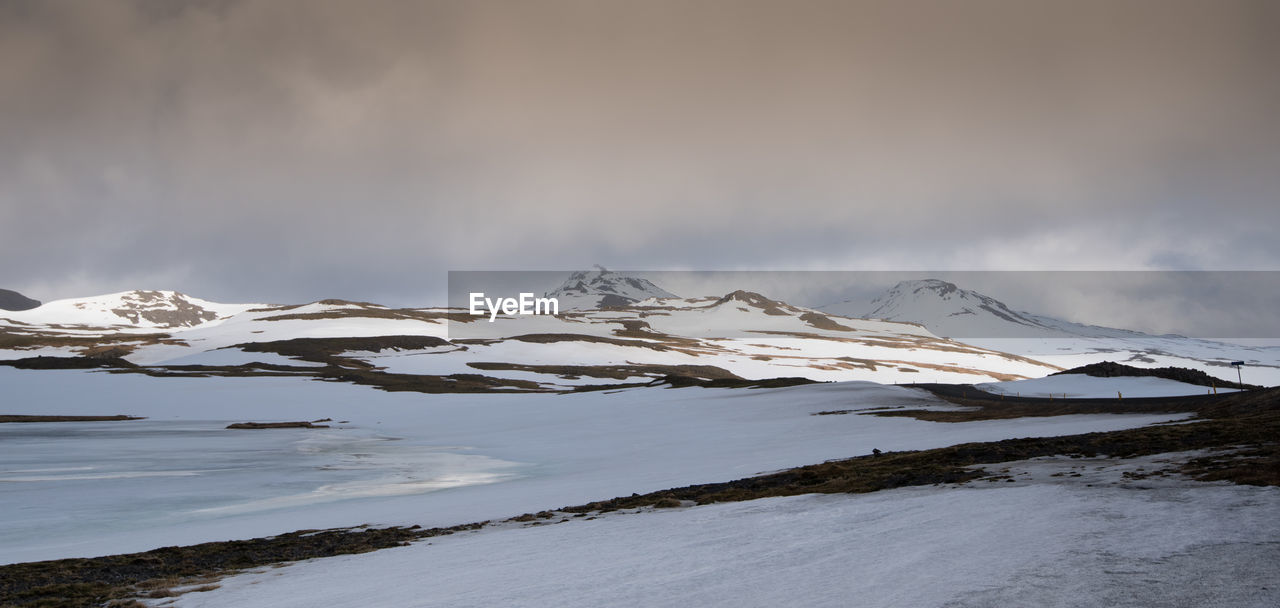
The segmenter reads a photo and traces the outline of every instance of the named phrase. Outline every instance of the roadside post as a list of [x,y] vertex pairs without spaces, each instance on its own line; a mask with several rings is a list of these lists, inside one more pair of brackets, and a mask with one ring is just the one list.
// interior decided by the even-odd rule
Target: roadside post
[[1244,391],[1244,387],[1243,383],[1241,379],[1241,369],[1245,362],[1243,361],[1235,361],[1230,364],[1237,369],[1238,379],[1238,390]]

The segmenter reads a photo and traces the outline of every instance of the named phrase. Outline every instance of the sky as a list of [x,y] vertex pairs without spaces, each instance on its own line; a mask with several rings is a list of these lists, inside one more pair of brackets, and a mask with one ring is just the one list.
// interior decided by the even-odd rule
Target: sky
[[280,0],[0,0],[0,286],[43,300],[137,289],[174,289],[215,301],[302,302],[332,297],[421,306],[442,294],[448,271],[583,268],[741,270],[1280,270],[1280,77],[1280,3],[1268,0],[981,0],[953,1],[537,0],[455,2]]

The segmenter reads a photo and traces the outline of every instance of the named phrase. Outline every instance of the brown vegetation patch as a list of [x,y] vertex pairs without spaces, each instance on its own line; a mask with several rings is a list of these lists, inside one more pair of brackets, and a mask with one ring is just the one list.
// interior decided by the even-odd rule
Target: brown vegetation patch
[[269,321],[339,319],[348,318],[378,318],[398,320],[411,320],[435,323],[446,321],[467,323],[475,321],[481,318],[460,310],[436,311],[427,311],[416,309],[393,309],[380,307],[372,308],[363,308],[338,309],[306,313],[294,313],[264,317],[260,320]]
[[228,575],[245,569],[283,562],[364,552],[405,545],[411,541],[481,528],[485,522],[442,528],[423,529],[417,526],[370,529],[303,530],[266,538],[206,543],[183,547],[167,547],[141,553],[14,564],[0,566],[0,606],[97,606],[109,601],[152,594],[168,585],[177,586],[187,577]]
[[82,354],[101,353],[110,349],[114,356],[121,356],[129,353],[139,346],[160,344],[175,345],[187,345],[184,341],[172,338],[169,334],[162,333],[146,334],[114,333],[104,329],[104,335],[90,336],[65,334],[45,331],[39,332],[16,332],[6,328],[0,328],[0,349],[10,349],[19,350],[46,347],[62,347],[74,349]]
[[861,336],[857,337],[831,336],[807,332],[772,330],[754,330],[750,333],[859,344],[867,346],[901,349],[911,349],[916,348],[944,352],[951,352],[963,354],[991,355],[1010,360],[1024,362],[1051,369],[1062,369],[1057,366],[1023,356],[972,346],[951,340],[905,334],[896,334],[896,337],[888,336]]
[[134,291],[134,299],[144,304],[158,304],[163,303],[173,308],[151,309],[119,308],[110,310],[116,315],[136,324],[141,320],[167,327],[188,327],[197,325],[217,318],[216,313],[187,301],[182,294],[176,294],[166,299],[162,293],[153,291]]
[[702,347],[702,342],[696,339],[671,335],[653,331],[647,322],[639,320],[611,320],[607,323],[623,324],[623,328],[613,330],[614,335],[620,338],[626,338],[659,341],[671,345],[689,347]]
[[550,392],[535,381],[498,378],[477,374],[453,374],[445,376],[402,374],[394,374],[371,370],[322,368],[317,375],[325,379],[371,386],[390,392],[453,393],[483,393]]
[[706,307],[709,308],[736,301],[745,303],[752,307],[760,309],[767,315],[782,316],[788,316],[800,310],[787,304],[769,299],[758,293],[742,290],[737,290],[718,299]]
[[816,312],[807,312],[799,316],[801,320],[816,328],[832,331],[856,331],[855,329],[841,324],[827,316]]
[[541,334],[528,334],[513,336],[507,339],[524,342],[544,344],[562,342],[579,342],[609,344],[619,346],[646,348],[659,351],[666,351],[671,349],[663,344],[632,339],[623,339],[581,334],[555,333],[543,333]]
[[1000,381],[1007,381],[1024,379],[1024,376],[995,371],[939,364],[934,364],[915,361],[887,360],[880,360],[880,363],[898,366],[908,365],[931,370],[961,374],[968,375],[983,375],[994,378]]
[[1222,450],[1220,453],[1193,459],[1182,467],[1183,472],[1203,481],[1217,481],[1224,480],[1239,484],[1265,486],[1280,486],[1280,446],[1273,442],[1268,444],[1256,445],[1250,447]]
[[264,307],[254,308],[246,310],[245,312],[255,313],[284,311],[296,309],[305,305],[303,304],[295,304],[293,305],[271,305]]
[[284,340],[238,344],[234,346],[248,352],[267,352],[340,367],[372,367],[368,363],[355,359],[339,356],[346,351],[365,351],[378,352],[389,349],[410,350],[418,350],[450,345],[448,341],[434,336],[392,335],[387,336],[323,338],[297,338]]

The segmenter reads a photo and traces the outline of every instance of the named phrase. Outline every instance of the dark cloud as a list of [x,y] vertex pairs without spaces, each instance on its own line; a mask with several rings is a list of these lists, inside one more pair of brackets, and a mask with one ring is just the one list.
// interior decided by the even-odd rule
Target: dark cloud
[[1273,77],[1280,60],[1280,6],[1273,2],[1141,0],[922,2],[646,2],[170,1],[0,1],[0,253],[7,261],[0,285],[47,299],[135,288],[175,288],[213,299],[297,301],[334,296],[411,303],[442,293],[445,269],[581,267],[594,262],[633,268],[961,269],[966,268],[1277,268],[1280,250],[1270,230],[1280,223],[1280,80]]

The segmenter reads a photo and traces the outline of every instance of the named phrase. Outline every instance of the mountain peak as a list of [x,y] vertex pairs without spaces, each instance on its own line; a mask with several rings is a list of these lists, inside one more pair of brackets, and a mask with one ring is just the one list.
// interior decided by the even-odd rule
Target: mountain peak
[[903,280],[872,302],[873,309],[865,317],[887,320],[920,323],[943,336],[976,335],[1007,335],[1011,327],[1016,326],[1037,332],[1049,329],[1025,314],[1016,312],[1000,301],[980,293],[961,288],[952,283],[938,279]]
[[646,279],[628,274],[611,271],[601,266],[597,265],[595,270],[574,272],[556,289],[546,293],[545,297],[555,297],[560,301],[560,310],[578,310],[620,306],[625,306],[651,298],[673,298],[678,296],[664,290]]
[[962,298],[967,294],[974,294],[982,297],[986,297],[967,290],[963,290],[954,284],[940,279],[922,279],[920,280],[908,280],[897,283],[893,289],[904,291],[910,291],[914,293],[919,293],[923,291],[930,291],[945,299],[949,298],[953,294],[959,294]]
[[796,311],[800,310],[785,303],[770,299],[758,293],[744,290],[737,290],[722,297],[708,307],[716,307],[731,302],[740,302],[752,307],[760,309],[766,314],[775,315],[785,315],[789,314],[786,310]]

